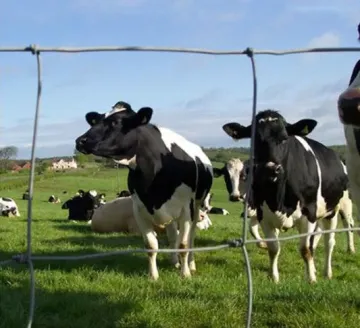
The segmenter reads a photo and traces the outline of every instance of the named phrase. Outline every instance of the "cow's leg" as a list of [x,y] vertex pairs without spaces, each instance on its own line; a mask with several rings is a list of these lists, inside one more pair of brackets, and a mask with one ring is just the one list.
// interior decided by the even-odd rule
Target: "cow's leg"
[[[315,251],[321,238],[321,234],[320,233],[316,235],[312,235],[310,238],[310,244],[313,250],[314,251]],[[321,226],[318,224],[317,224],[314,232],[321,232],[322,230]]]
[[[179,249],[187,249],[189,248],[190,240],[189,236],[191,231],[191,220],[190,209],[187,205],[183,210],[181,215],[179,219]],[[186,251],[184,252],[180,252],[180,256],[181,276],[184,277],[191,277],[191,273],[189,267],[189,253],[190,252]]]
[[[281,250],[279,240],[274,240],[276,241],[267,241],[267,246],[270,262],[270,271],[269,273],[274,282],[277,283],[279,282],[278,259]],[[273,238],[277,239],[279,234],[279,230],[273,227],[267,222],[266,218],[264,218],[260,223],[265,236],[265,238]]]
[[[166,225],[166,232],[169,243],[169,247],[172,249],[178,249],[178,234],[177,223],[174,219],[170,224]],[[180,266],[178,254],[177,252],[173,252],[175,253],[170,253],[170,260],[173,265],[177,268],[181,267]]]
[[[192,218],[191,217],[192,221],[189,236],[189,246],[190,248],[194,248],[194,242],[196,234],[197,226],[197,221],[199,220],[200,212],[200,207],[199,207],[195,205],[194,212],[193,211],[194,214]],[[189,267],[191,272],[195,272],[196,270],[195,258],[194,253],[192,250],[189,254]]]
[[[328,233],[324,234],[325,257],[324,276],[329,279],[333,278],[332,277],[332,264],[331,266],[332,258],[332,254],[336,243],[335,238],[335,232],[330,232],[332,233]],[[329,230],[336,229],[338,221],[338,214],[337,211],[333,217],[331,217],[323,219],[323,223],[325,230]]]
[[[314,262],[313,254],[313,250],[311,246],[310,240],[311,236],[300,237],[300,242],[299,247],[300,253],[305,263],[305,274],[311,284],[316,282],[316,270]],[[304,215],[300,220],[299,225],[299,234],[314,232],[316,227],[316,223],[313,223],[308,220]]]
[[252,216],[250,219],[249,230],[254,239],[258,240],[259,241],[255,244],[260,248],[265,249],[267,249],[267,244],[263,240],[259,233],[259,224],[258,220],[256,216]]
[[[341,218],[343,227],[349,229],[350,229],[354,227],[353,211],[353,205],[350,199],[346,198],[341,200],[339,213]],[[354,232],[349,230],[347,233],[347,251],[350,253],[355,253],[354,238],[353,233]],[[345,191],[346,194],[349,191]]]
[[140,231],[143,237],[146,248],[154,251],[148,253],[149,267],[149,275],[152,280],[157,280],[159,277],[156,260],[158,247],[158,242],[155,231],[154,232],[154,227],[150,219],[144,210],[140,212],[134,201],[133,204],[133,208],[134,216]]

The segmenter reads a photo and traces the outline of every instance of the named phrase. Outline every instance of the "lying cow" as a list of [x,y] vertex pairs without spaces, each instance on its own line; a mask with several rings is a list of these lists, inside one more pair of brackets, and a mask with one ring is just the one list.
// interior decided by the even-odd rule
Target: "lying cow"
[[61,202],[60,198],[54,195],[51,195],[48,200],[49,203],[55,203],[53,204],[59,203]]
[[202,205],[202,210],[205,211],[210,214],[214,214],[229,215],[229,213],[226,209],[212,206],[211,203],[211,201],[213,197],[213,193],[208,193]]
[[[348,192],[349,180],[343,165],[338,156],[333,150],[316,141],[306,137],[317,125],[316,120],[304,119],[292,124],[288,123],[283,116],[274,110],[266,110],[258,113],[255,119],[255,161],[258,165],[255,171],[252,190],[252,207],[256,209],[258,219],[266,238],[275,238],[275,241],[267,242],[270,262],[271,276],[275,282],[279,282],[278,261],[280,250],[280,242],[276,240],[280,230],[297,227],[300,233],[313,233],[318,223],[326,229],[335,229],[337,225],[337,217],[341,200],[349,197]],[[310,282],[316,282],[316,273],[310,236],[300,238],[300,252],[305,263],[306,271]],[[324,235],[325,251],[325,264],[324,271],[325,277],[330,279],[332,275],[331,259],[335,243],[335,232]],[[251,125],[246,127],[236,123],[229,123],[222,126],[225,132],[234,139],[251,138]]]
[[[128,185],[134,204],[134,216],[143,236],[146,247],[153,251],[148,253],[150,279],[157,280],[159,276],[156,258],[157,257],[158,241],[154,231],[153,225],[166,225],[167,234],[171,248],[181,248],[186,251],[180,253],[182,277],[191,277],[191,272],[196,270],[194,254],[185,250],[194,246],[195,232],[201,206],[212,185],[213,179],[211,162],[200,146],[196,145],[173,131],[150,123],[153,113],[153,109],[149,107],[144,107],[135,112],[127,102],[117,102],[108,113],[88,112],[84,118],[90,126],[89,130],[76,139],[76,148],[79,152],[113,159],[129,168]],[[178,220],[180,233],[178,238],[176,220]]]
[[123,190],[115,195],[117,196],[115,197],[126,197],[131,196],[131,193],[127,190]]
[[12,217],[14,216],[19,217],[21,216],[16,203],[12,198],[4,197],[0,197],[0,214],[1,216]]
[[69,213],[68,214],[68,220],[79,221],[88,221],[90,220],[94,210],[105,203],[102,199],[103,196],[104,198],[104,194],[98,194],[96,190],[91,190],[86,192],[82,191],[77,193],[79,194],[68,200],[62,205],[62,209],[68,209]]
[[[133,209],[133,202],[131,196],[117,198],[94,210],[91,220],[87,223],[91,224],[92,231],[100,233],[121,232],[135,234],[140,234],[141,232],[135,219]],[[213,224],[205,211],[200,210],[200,216],[196,227],[201,230],[207,229]],[[157,233],[161,233],[165,232],[165,226],[158,226],[154,225],[154,229]]]

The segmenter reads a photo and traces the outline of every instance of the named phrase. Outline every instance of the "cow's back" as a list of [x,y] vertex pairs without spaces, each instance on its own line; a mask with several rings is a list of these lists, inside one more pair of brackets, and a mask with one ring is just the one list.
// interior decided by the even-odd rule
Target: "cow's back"
[[[346,169],[340,159],[336,152],[315,140],[304,137],[296,137],[296,140],[302,144],[307,152],[306,157],[303,158],[310,163],[304,163],[304,165],[310,168],[310,172],[308,172],[306,181],[312,186],[315,181],[318,186],[321,184],[321,188],[317,187],[325,201],[327,209],[333,209],[339,202],[343,195],[344,191],[348,189],[348,178],[346,173]],[[316,168],[316,173],[314,170],[314,164]],[[308,155],[312,154],[312,156]]]
[[192,199],[201,203],[211,188],[213,176],[211,162],[200,147],[174,132],[165,128],[158,128],[151,131],[152,142],[157,145],[153,149],[153,156],[145,163],[141,163],[137,161],[137,167],[134,169],[130,169],[128,179],[128,188],[132,194],[136,194],[135,201],[140,200],[146,208],[149,214],[154,214],[154,210],[158,210],[162,208],[161,212],[164,217],[173,215],[177,217],[184,206],[189,206]]

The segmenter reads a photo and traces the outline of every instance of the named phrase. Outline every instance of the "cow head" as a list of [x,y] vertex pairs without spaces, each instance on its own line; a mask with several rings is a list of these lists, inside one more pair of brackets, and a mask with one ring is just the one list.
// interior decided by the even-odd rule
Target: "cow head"
[[[349,85],[346,90],[341,93],[338,99],[338,115],[340,120],[342,124],[347,125],[351,125],[356,127],[360,127],[360,59],[355,65],[352,72],[350,79]],[[358,26],[358,41],[360,41],[360,23]]]
[[[317,121],[310,119],[303,119],[293,124],[288,123],[281,114],[274,110],[269,109],[258,113],[255,118],[255,163],[263,162],[261,163],[273,162],[277,164],[281,163],[287,154],[286,149],[288,143],[289,137],[297,135],[298,136],[305,136],[312,132],[317,125]],[[247,126],[243,126],[238,123],[228,123],[223,126],[223,130],[231,137],[236,140],[251,138],[251,125]]]
[[244,167],[243,163],[240,159],[236,158],[232,158],[221,168],[213,168],[213,173],[215,178],[222,176],[224,177],[225,184],[229,195],[229,200],[233,202],[240,201],[241,195],[241,175]]
[[138,142],[137,133],[138,129],[147,124],[151,119],[153,111],[150,107],[143,107],[138,112],[134,112],[129,104],[122,102],[117,102],[109,113],[102,114],[95,112],[88,112],[85,116],[86,121],[90,125],[90,129],[76,139],[76,149],[80,152],[86,154],[92,154],[99,156],[121,161],[132,159],[135,155]]

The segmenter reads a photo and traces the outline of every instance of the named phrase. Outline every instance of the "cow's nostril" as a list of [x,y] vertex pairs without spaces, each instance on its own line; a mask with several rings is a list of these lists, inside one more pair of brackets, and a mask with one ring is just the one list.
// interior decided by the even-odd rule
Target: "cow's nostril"
[[79,144],[82,145],[84,145],[86,143],[87,139],[88,138],[82,138],[79,140]]

